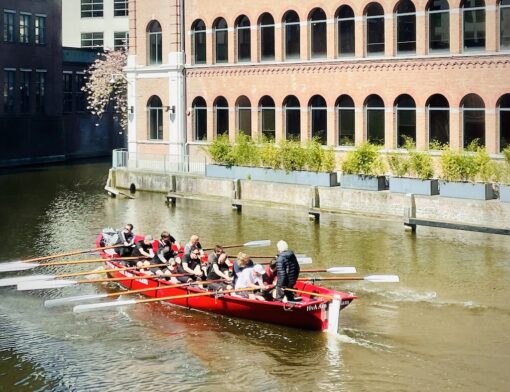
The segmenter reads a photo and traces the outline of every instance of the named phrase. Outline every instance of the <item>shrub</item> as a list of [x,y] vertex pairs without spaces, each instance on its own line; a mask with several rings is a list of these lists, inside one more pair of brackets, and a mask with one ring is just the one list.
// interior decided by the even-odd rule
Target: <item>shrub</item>
[[441,178],[442,178],[448,181],[474,181],[476,177],[477,171],[475,160],[473,155],[467,155],[466,153],[453,151],[449,149],[444,151],[440,159],[442,174]]
[[406,135],[401,135],[402,144],[402,148],[408,150],[415,150],[416,148],[416,144],[414,139],[413,138]]
[[230,143],[228,135],[222,135],[215,138],[207,150],[213,162],[219,164],[224,164],[230,166],[236,163],[234,161],[233,163],[232,146]]
[[414,152],[410,152],[409,167],[410,174],[423,180],[431,179],[434,175],[433,161],[431,156],[428,153],[412,151]]
[[478,178],[484,182],[488,182],[494,180],[496,176],[496,166],[494,161],[492,161],[486,149],[484,148],[479,148],[475,156],[475,163],[477,167],[478,173]]
[[434,139],[429,142],[429,150],[446,150],[448,147],[448,143],[444,144],[443,144],[439,141],[435,139]]
[[402,154],[396,153],[388,154],[387,159],[390,170],[393,175],[398,177],[402,177],[408,174],[409,166],[410,162],[408,157]]
[[288,140],[282,142],[280,146],[282,161],[282,168],[288,172],[296,170],[302,170],[306,167],[307,161],[307,155],[306,150],[302,147],[300,143],[296,141],[286,141]]
[[510,146],[508,147],[506,147],[502,152],[506,163],[509,167],[510,169]]
[[281,168],[282,162],[280,149],[273,143],[266,140],[264,141],[259,149],[260,162],[262,166],[267,167],[274,169],[278,169]]
[[349,152],[343,162],[342,167],[342,172],[346,174],[378,175],[382,174],[384,170],[384,166],[377,147],[369,143],[364,143],[354,150]]
[[330,148],[322,150],[322,157],[321,155],[322,160],[321,171],[325,172],[330,173],[336,170],[336,166],[335,153],[332,147],[330,147]]
[[255,143],[251,137],[241,132],[240,132],[236,139],[236,144],[233,146],[232,151],[233,160],[235,165],[244,166],[257,166],[260,161],[259,155],[259,151]]

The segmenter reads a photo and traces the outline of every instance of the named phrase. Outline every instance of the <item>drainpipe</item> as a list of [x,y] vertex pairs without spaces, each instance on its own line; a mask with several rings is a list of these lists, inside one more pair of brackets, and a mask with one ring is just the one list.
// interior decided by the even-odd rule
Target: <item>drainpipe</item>
[[183,96],[181,98],[182,107],[181,110],[184,115],[183,118],[182,130],[184,143],[182,151],[182,160],[184,164],[185,155],[189,155],[188,149],[187,132],[187,82],[186,73],[185,42],[185,0],[179,0],[180,14],[180,49],[182,53],[183,62],[182,75],[182,92]]

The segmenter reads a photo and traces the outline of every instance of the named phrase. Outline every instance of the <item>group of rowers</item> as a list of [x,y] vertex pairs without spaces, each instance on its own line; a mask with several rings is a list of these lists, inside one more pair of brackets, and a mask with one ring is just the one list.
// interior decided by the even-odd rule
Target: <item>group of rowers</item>
[[233,292],[232,295],[254,300],[281,301],[285,302],[298,300],[291,291],[285,288],[293,288],[299,276],[300,268],[295,253],[288,249],[288,244],[282,240],[277,243],[278,255],[274,257],[266,267],[260,264],[255,264],[245,252],[239,252],[236,259],[232,262],[221,245],[216,245],[208,255],[204,251],[197,235],[193,235],[183,248],[167,230],[162,232],[156,246],[151,235],[146,235],[143,239],[136,241],[132,224],[126,224],[124,228],[118,231],[118,244],[122,245],[118,251],[121,257],[139,257],[140,261],[135,259],[126,261],[126,265],[139,268],[143,272],[155,275],[168,280],[175,284],[196,282],[209,290],[221,292],[225,290],[254,289],[250,290]]

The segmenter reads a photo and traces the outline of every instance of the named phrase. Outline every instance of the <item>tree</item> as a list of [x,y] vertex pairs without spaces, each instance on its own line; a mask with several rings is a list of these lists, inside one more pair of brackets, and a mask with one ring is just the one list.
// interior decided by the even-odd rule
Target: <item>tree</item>
[[114,51],[107,51],[98,58],[90,67],[87,71],[87,81],[82,89],[87,95],[88,108],[92,113],[100,118],[108,110],[111,104],[114,113],[118,118],[120,126],[125,130],[127,127],[127,81],[123,74],[123,69],[127,62],[127,53],[123,50],[118,50]]

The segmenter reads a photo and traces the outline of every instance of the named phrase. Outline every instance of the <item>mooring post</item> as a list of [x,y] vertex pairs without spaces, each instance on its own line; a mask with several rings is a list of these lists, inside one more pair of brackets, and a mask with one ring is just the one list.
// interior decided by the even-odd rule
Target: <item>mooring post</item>
[[416,232],[416,224],[411,224],[411,219],[417,218],[416,217],[416,207],[415,198],[414,194],[410,193],[406,194],[405,199],[406,204],[404,208],[404,212],[403,217],[404,225],[411,228],[412,232]]
[[310,189],[310,195],[309,202],[310,200],[308,215],[310,220],[313,220],[317,222],[320,220],[320,211],[318,210],[320,206],[320,198],[319,191],[317,186],[312,186]]
[[340,314],[341,302],[341,298],[337,293],[333,298],[333,300],[329,303],[328,314],[328,325],[327,332],[334,333],[338,333],[339,325]]
[[242,212],[241,191],[241,181],[240,179],[236,179],[232,181],[232,208],[237,210],[238,212]]

